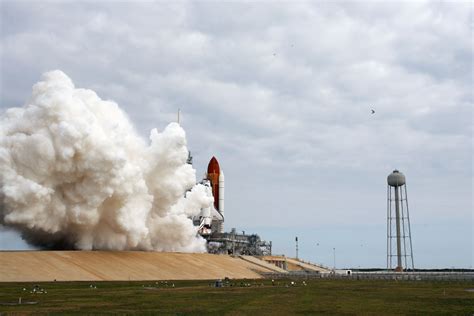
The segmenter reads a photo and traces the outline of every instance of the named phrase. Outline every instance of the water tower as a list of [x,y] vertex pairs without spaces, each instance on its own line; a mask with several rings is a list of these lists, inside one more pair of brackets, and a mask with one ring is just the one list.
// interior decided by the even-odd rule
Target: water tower
[[400,272],[408,268],[414,269],[414,265],[412,243],[407,195],[406,180],[404,174],[395,169],[387,178],[387,238],[387,269],[393,269],[393,258],[396,258],[396,264],[395,271]]

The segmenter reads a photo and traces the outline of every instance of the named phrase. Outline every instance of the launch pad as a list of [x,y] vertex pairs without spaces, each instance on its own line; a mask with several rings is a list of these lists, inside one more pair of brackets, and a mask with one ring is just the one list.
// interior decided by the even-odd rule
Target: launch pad
[[208,253],[223,254],[260,256],[271,255],[272,251],[272,242],[261,240],[259,235],[255,234],[248,235],[243,232],[241,234],[237,233],[234,227],[231,232],[221,233],[213,233],[208,238]]
[[[234,227],[230,232],[224,232],[225,212],[224,204],[225,194],[225,190],[224,173],[217,159],[213,156],[210,161],[204,178],[200,183],[206,187],[209,195],[213,195],[214,203],[208,208],[202,209],[200,214],[192,219],[195,226],[199,226],[198,233],[207,240],[208,253],[218,254],[241,255],[263,256],[272,254],[272,243],[262,240],[258,234],[252,234],[238,233]],[[189,153],[188,163],[192,164],[192,157]]]

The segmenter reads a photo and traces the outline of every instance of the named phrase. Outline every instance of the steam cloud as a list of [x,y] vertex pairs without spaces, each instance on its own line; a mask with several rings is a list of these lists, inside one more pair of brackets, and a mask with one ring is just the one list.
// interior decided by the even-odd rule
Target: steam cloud
[[208,207],[214,202],[205,192],[205,187],[196,184],[195,170],[186,162],[188,154],[184,130],[176,123],[169,124],[161,133],[154,128],[151,132],[149,146],[138,136],[126,115],[114,102],[101,100],[94,91],[83,89],[75,89],[73,82],[61,70],[43,73],[42,80],[34,85],[31,98],[24,107],[8,109],[0,118],[0,223],[20,231],[25,239],[32,244],[48,248],[84,249],[145,250],[195,252],[205,252],[205,240],[197,235],[197,231],[189,217],[198,214],[201,208]]

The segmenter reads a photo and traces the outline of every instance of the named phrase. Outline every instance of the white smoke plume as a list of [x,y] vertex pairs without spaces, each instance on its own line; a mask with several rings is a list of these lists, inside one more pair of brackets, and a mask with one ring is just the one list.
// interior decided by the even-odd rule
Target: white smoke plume
[[28,242],[45,248],[139,250],[205,252],[205,240],[197,235],[197,231],[189,217],[198,214],[201,208],[209,207],[213,202],[202,185],[196,185],[195,170],[186,162],[188,155],[184,130],[177,123],[171,123],[160,133],[155,129],[151,131],[149,146],[138,136],[126,115],[114,102],[101,100],[92,90],[76,89],[70,78],[60,71],[54,71],[43,74],[42,80],[33,86],[32,96],[25,106],[18,108],[10,108],[0,117],[0,224],[12,227],[19,231]]

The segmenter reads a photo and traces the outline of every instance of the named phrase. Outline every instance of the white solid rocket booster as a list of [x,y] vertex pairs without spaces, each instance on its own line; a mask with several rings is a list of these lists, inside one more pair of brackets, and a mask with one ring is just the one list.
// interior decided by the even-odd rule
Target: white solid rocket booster
[[218,202],[219,210],[224,218],[224,219],[219,228],[219,232],[222,233],[224,232],[224,223],[225,219],[224,214],[224,192],[225,188],[224,179],[224,174],[223,170],[220,171],[219,180],[219,200]]

